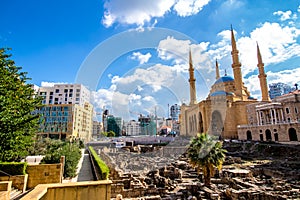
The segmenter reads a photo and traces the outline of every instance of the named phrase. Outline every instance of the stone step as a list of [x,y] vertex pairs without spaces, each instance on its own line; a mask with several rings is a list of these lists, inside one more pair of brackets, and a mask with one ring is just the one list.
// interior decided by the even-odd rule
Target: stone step
[[22,191],[14,188],[12,188],[10,194],[10,199],[13,200],[17,199],[19,195],[20,196],[22,193]]

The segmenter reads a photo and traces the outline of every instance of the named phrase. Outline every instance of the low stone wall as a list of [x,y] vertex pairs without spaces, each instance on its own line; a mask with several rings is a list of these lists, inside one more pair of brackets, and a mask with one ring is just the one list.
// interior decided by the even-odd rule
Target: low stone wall
[[20,199],[23,200],[64,200],[73,199],[84,200],[82,199],[89,200],[110,200],[111,196],[111,184],[112,182],[108,180],[102,181],[93,181],[81,182],[71,183],[49,184],[41,184],[35,187],[36,188]]
[[12,182],[12,186],[23,192],[27,191],[26,190],[27,183],[28,179],[28,174],[24,175],[20,175],[10,176],[2,176],[0,177],[0,181],[10,181]]
[[31,189],[38,185],[39,184],[58,183],[61,183],[62,181],[63,173],[63,169],[62,164],[58,163],[60,164],[50,164],[32,165],[28,165],[26,171],[28,175],[28,178],[27,189]]

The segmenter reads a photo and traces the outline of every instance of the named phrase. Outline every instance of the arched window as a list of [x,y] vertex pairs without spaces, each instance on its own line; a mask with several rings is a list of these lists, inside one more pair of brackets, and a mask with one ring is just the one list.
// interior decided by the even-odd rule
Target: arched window
[[291,128],[288,130],[289,136],[290,141],[298,141],[296,130],[293,128]]
[[271,131],[268,129],[265,131],[266,139],[266,141],[272,141]]
[[250,130],[249,130],[246,132],[247,136],[247,140],[252,140],[252,134]]
[[220,136],[221,135],[223,130],[224,130],[224,127],[221,114],[219,111],[215,110],[212,114],[211,126],[212,134],[214,135],[216,135]]
[[199,118],[198,122],[199,126],[198,124],[199,130],[198,131],[199,133],[203,133],[204,132],[203,123],[203,118],[201,112],[199,112]]

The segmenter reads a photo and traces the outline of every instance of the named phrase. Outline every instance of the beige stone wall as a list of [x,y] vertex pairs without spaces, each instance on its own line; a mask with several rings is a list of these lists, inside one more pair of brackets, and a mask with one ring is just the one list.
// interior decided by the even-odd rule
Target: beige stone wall
[[271,131],[272,141],[275,141],[275,135],[273,134],[277,133],[278,135],[278,142],[290,142],[289,133],[290,132],[288,132],[290,128],[294,128],[296,130],[298,141],[300,141],[300,124],[298,123],[285,123],[281,124],[268,125],[256,126],[243,126],[238,128],[238,138],[241,140],[247,140],[247,131],[251,131],[252,139],[252,140],[256,141],[260,141],[260,136],[262,133],[263,137],[263,141],[266,141],[266,131],[267,129]]
[[12,181],[1,181],[0,184],[0,199],[3,200],[8,200],[10,199],[10,195],[12,183]]
[[42,164],[40,165],[28,165],[26,171],[26,172],[28,175],[28,179],[27,188],[29,189],[33,188],[39,184],[52,183],[61,183],[62,177],[63,177],[62,164]]
[[24,175],[20,175],[10,176],[0,176],[0,180],[1,182],[4,181],[10,181],[12,182],[12,186],[24,192],[26,191],[26,189],[28,178],[28,174]]
[[41,184],[35,187],[35,189],[30,192],[20,200],[40,200],[38,199],[45,200],[110,200],[111,196],[111,180],[105,180],[103,181],[93,181],[81,182],[71,183],[49,184]]

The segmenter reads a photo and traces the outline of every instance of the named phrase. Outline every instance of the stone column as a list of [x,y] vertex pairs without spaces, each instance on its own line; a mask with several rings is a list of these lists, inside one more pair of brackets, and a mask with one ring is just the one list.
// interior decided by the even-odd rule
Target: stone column
[[281,108],[280,110],[282,119],[282,123],[286,122],[285,121],[283,113],[283,109]]
[[272,109],[269,110],[271,117],[271,124],[273,124],[273,116]]
[[277,123],[276,110],[277,109],[274,109],[274,113],[275,123],[276,125]]
[[256,111],[257,123],[259,125],[261,125],[261,121],[260,117],[259,113],[260,115],[259,111]]

